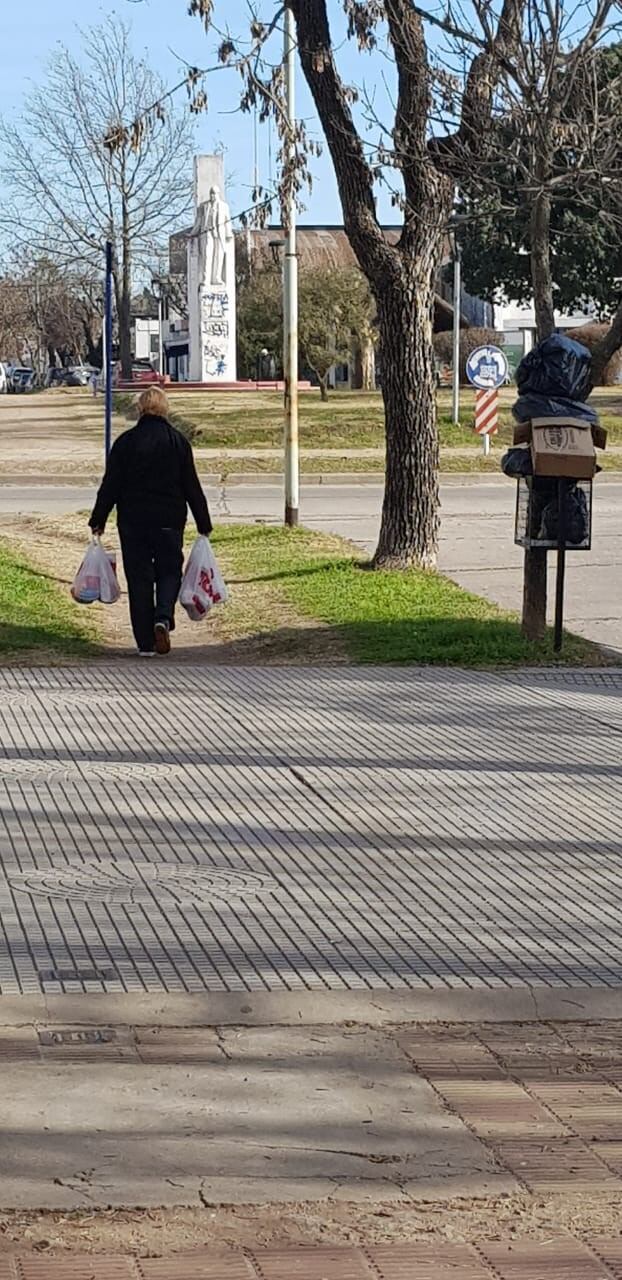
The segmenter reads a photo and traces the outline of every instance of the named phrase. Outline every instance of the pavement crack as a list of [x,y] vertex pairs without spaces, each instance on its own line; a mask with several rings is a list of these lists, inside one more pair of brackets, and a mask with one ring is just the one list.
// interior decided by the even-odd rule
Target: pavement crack
[[221,477],[218,505],[217,507],[219,515],[228,516],[232,514],[228,503],[226,482],[227,478],[227,473],[224,473]]
[[225,1033],[223,1028],[217,1027],[216,1029],[216,1039],[217,1047],[220,1051],[225,1059],[230,1062],[233,1060],[231,1055],[226,1048]]
[[526,983],[526,986],[533,1004],[536,1021],[540,1021],[542,1017],[534,987],[530,983]]
[[296,780],[330,811],[342,821],[344,816],[340,808],[336,805],[299,770],[293,766],[289,766],[289,772]]
[[204,1189],[204,1182],[201,1182],[198,1189],[198,1198],[202,1206],[207,1209],[213,1209],[218,1207],[217,1203],[208,1199],[205,1194]]

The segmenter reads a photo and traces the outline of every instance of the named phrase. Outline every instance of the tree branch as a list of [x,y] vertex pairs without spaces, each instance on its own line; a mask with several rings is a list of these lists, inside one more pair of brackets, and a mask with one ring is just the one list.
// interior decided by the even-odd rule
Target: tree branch
[[386,243],[379,225],[373,188],[373,176],[354,122],[346,90],[338,74],[334,58],[325,0],[291,0],[296,25],[301,64],[323,128],[333,161],[343,209],[345,228],[360,264],[368,275],[379,281],[397,265],[397,252]]

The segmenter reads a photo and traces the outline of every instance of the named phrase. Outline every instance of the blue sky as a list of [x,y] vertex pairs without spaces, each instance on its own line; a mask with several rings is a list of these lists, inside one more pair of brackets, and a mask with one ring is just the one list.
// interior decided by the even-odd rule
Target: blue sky
[[[145,51],[151,64],[170,85],[180,79],[180,58],[200,67],[214,62],[215,37],[207,37],[199,21],[188,17],[186,0],[86,0],[22,0],[22,4],[9,4],[3,16],[0,49],[0,114],[15,120],[31,83],[41,78],[57,41],[76,51],[80,44],[80,27],[95,25],[112,14],[131,25],[136,52]],[[197,121],[197,150],[210,151],[220,144],[225,147],[225,163],[229,179],[229,198],[233,214],[248,205],[254,165],[253,120],[234,111],[240,81],[235,72],[222,72],[212,77],[208,86],[211,107],[208,114]],[[341,222],[341,214],[336,187],[328,157],[313,161],[315,184],[301,222]],[[363,58],[354,46],[345,46],[339,54],[343,77],[360,82],[362,71],[371,86],[380,76],[380,59]],[[248,8],[244,0],[215,0],[215,18],[222,27],[227,21],[233,35],[248,29]],[[298,113],[306,118],[309,131],[319,138],[321,132],[300,72],[298,79]],[[259,131],[260,177],[265,186],[268,182],[270,146],[266,127]],[[383,200],[382,215],[386,221],[398,221],[388,202]],[[270,13],[269,0],[265,12]]]

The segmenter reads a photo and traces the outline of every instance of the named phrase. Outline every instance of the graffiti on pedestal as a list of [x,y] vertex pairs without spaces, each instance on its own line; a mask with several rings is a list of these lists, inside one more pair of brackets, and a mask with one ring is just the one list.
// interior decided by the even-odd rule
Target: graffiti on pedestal
[[227,357],[229,348],[230,324],[228,317],[229,307],[229,297],[226,291],[211,292],[202,292],[201,301],[201,340],[203,360],[203,377],[224,377],[227,371]]

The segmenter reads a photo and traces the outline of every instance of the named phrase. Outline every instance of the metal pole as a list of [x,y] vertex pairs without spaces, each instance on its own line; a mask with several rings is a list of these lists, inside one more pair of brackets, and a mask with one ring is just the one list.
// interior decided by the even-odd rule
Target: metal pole
[[555,615],[554,638],[554,652],[559,653],[562,649],[565,572],[566,550],[566,480],[559,478],[557,485],[558,515],[558,538]]
[[490,435],[485,432],[482,438],[483,442],[483,452],[484,456],[488,456],[490,452]]
[[460,362],[460,314],[461,292],[461,249],[454,237],[453,254],[454,252],[453,315],[453,354],[452,377],[452,418],[454,425],[460,425],[460,379],[461,375]]
[[[299,523],[299,452],[298,429],[298,272],[295,194],[290,180],[286,216],[287,220],[283,280],[284,344],[284,402],[285,412],[284,431],[285,503],[285,524],[294,527]],[[284,55],[286,106],[288,129],[286,148],[287,163],[291,166],[295,160],[294,130],[295,126],[295,69],[296,37],[292,10],[287,5],[284,14]]]
[[113,249],[112,242],[106,241],[105,311],[104,324],[104,354],[105,400],[105,458],[108,459],[112,442],[112,296],[112,261]]
[[163,334],[163,299],[161,291],[158,296],[158,323],[159,345],[159,373],[162,377],[164,373],[164,357]]

